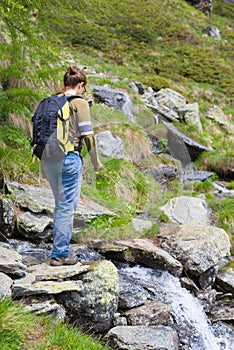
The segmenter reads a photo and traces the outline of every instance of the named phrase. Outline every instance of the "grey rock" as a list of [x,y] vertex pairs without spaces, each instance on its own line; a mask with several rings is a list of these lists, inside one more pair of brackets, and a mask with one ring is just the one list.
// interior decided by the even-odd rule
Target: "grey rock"
[[137,88],[140,95],[143,95],[145,91],[144,85],[140,82],[135,82],[135,84]]
[[53,233],[52,234],[53,220],[52,218],[42,214],[38,215],[34,214],[30,212],[26,212],[17,216],[17,228],[19,233],[24,237],[35,242],[35,241],[39,241],[43,240],[44,242],[49,241],[51,241]]
[[207,289],[212,287],[215,281],[216,277],[218,273],[218,266],[212,266],[206,271],[202,273],[199,277],[199,284],[202,289]]
[[170,199],[165,205],[160,208],[169,218],[171,223],[182,224],[194,222],[199,223],[202,225],[210,225],[210,214],[209,209],[207,203],[204,199],[194,197],[184,196],[174,198]]
[[152,170],[144,170],[143,172],[147,174],[149,174],[153,176],[157,182],[162,183],[163,183],[176,179],[178,176],[178,168],[174,166],[164,164],[166,165],[161,165]]
[[7,274],[20,277],[25,275],[27,267],[22,262],[22,256],[16,252],[2,247],[0,247],[0,272],[5,272],[3,273]]
[[234,273],[233,269],[229,268],[230,269],[219,271],[216,280],[216,287],[220,290],[224,292],[232,292],[230,293],[234,294]]
[[146,301],[148,296],[148,293],[139,286],[136,285],[130,281],[129,281],[123,277],[119,279],[119,302],[118,306],[120,310],[124,310],[140,306],[141,305],[145,304]]
[[65,321],[66,313],[65,308],[57,303],[52,295],[38,295],[40,296],[27,297],[23,299],[23,302],[25,306],[25,310],[30,312],[34,312],[39,315],[42,314],[51,314],[57,319],[62,322]]
[[178,338],[176,332],[169,327],[163,326],[118,326],[111,329],[104,338],[110,343],[110,345],[123,350],[151,350],[149,349],[158,350],[178,350]]
[[80,262],[91,262],[105,259],[102,255],[90,248],[84,245],[80,244],[72,244],[71,247],[73,251],[74,251]]
[[187,99],[183,96],[177,92],[171,89],[167,88],[162,88],[164,89],[160,89],[158,92],[154,93],[154,95],[158,103],[159,107],[167,107],[174,110],[180,107],[185,105],[187,103]]
[[129,118],[131,122],[134,122],[134,117],[132,113],[132,102],[128,94],[121,91],[116,90],[102,86],[100,86],[92,85],[91,88],[93,92],[94,98],[98,101],[107,104],[108,107],[111,107],[115,109],[120,110]]
[[[229,196],[233,196],[234,194],[234,190],[228,189],[224,186],[221,184],[219,184],[215,182],[211,183],[213,184],[215,190],[214,192],[216,195],[220,195],[224,197]],[[233,170],[233,179],[234,177],[234,168]]]
[[147,107],[151,109],[154,114],[156,124],[157,123],[162,119],[163,120],[165,119],[169,121],[174,122],[180,121],[180,117],[178,113],[169,107],[167,106],[156,106],[149,104],[147,104]]
[[200,182],[204,181],[208,179],[212,176],[214,175],[214,173],[206,171],[201,171],[192,169],[190,172],[183,172],[181,176],[181,181],[185,183],[188,182]]
[[10,277],[5,274],[1,272],[0,273],[0,300],[3,297],[11,297],[12,293],[12,289],[13,281]]
[[120,313],[115,313],[114,316],[113,320],[113,324],[114,328],[116,326],[127,326],[127,321],[125,317],[122,317]]
[[214,39],[218,41],[222,40],[221,39],[220,31],[219,28],[218,28],[215,26],[208,26],[208,27],[203,29],[203,32],[207,34]]
[[143,95],[145,93],[145,89],[143,84],[141,82],[137,82],[133,81],[131,82],[130,83],[130,87],[137,93],[141,95]]
[[188,137],[184,134],[176,129],[174,126],[167,122],[163,121],[163,123],[166,127],[168,130],[168,147],[170,152],[173,157],[181,161],[184,166],[185,166],[198,158],[202,152],[206,152],[211,151],[211,149],[195,141]]
[[178,108],[179,113],[184,119],[187,125],[195,126],[199,133],[200,132],[201,134],[202,130],[202,125],[200,120],[199,111],[199,106],[197,102],[189,104],[187,104]]
[[96,333],[102,333],[110,329],[118,306],[118,275],[116,267],[111,262],[104,260],[87,264],[89,271],[79,277],[83,286],[83,290],[77,291],[60,293],[56,298],[57,302],[65,307],[70,322],[74,324],[78,325],[87,330],[91,330]]
[[221,321],[232,322],[234,321],[234,301],[232,300],[218,300],[220,301],[216,301],[214,306],[213,306],[209,312],[209,316],[213,322]]
[[193,6],[197,9],[201,11],[208,17],[212,16],[211,15],[211,12],[213,0],[186,0],[189,4]]
[[170,308],[165,304],[159,301],[155,302],[156,301],[147,301],[145,305],[134,308],[131,309],[126,311],[122,314],[126,317],[128,324],[128,325],[135,326],[141,325],[148,326],[163,325],[167,325],[170,319]]
[[119,159],[123,159],[124,157],[124,147],[123,142],[120,137],[117,136],[112,134],[111,132],[107,130],[96,134],[96,138],[97,142],[98,150],[101,155],[108,157],[114,157]]
[[220,125],[225,128],[226,131],[230,134],[234,134],[234,127],[222,110],[222,109],[215,105],[214,104],[207,112],[207,118],[211,119],[215,121]]
[[170,226],[161,227],[159,236],[164,240],[165,244],[162,244],[163,247],[174,254],[178,260],[182,263],[187,273],[198,277],[212,267],[219,264],[220,261],[224,258],[230,258],[230,248],[231,246],[229,238],[227,234],[223,229],[211,226],[206,226],[195,223],[189,223],[189,224]]
[[14,230],[14,210],[12,201],[8,198],[0,197],[0,240],[2,241],[6,241],[9,239],[8,238],[12,237]]
[[[21,234],[25,234],[27,238],[30,238],[30,234],[26,233],[27,231],[26,226],[30,226],[31,232],[35,232],[34,237],[38,240],[50,239],[51,233],[48,225],[51,224],[54,207],[54,200],[52,192],[50,188],[23,184],[20,184],[16,182],[9,182],[7,185],[8,191],[16,197],[16,201],[21,208],[28,209],[32,212],[22,216],[28,220],[23,221],[21,215],[18,222],[20,222],[19,227],[22,227]],[[80,230],[83,227],[94,218],[104,215],[116,215],[108,209],[85,196],[81,195],[78,207],[74,216],[74,235],[73,239],[76,240],[76,235]],[[41,214],[41,216],[32,217],[31,213]],[[44,217],[45,212],[48,218]],[[43,227],[46,229],[42,232]],[[37,230],[39,234],[36,234]]]
[[127,255],[127,260],[129,261],[131,260],[140,264],[144,264],[145,265],[153,268],[157,268],[167,270],[173,274],[178,276],[182,274],[183,267],[179,261],[177,260],[164,250],[154,245],[152,241],[145,239],[135,239],[131,241],[118,241],[117,244],[129,247],[128,248]]
[[133,227],[135,232],[139,233],[143,233],[143,232],[148,230],[152,228],[153,225],[151,221],[147,220],[140,219],[136,218],[135,217],[132,221]]

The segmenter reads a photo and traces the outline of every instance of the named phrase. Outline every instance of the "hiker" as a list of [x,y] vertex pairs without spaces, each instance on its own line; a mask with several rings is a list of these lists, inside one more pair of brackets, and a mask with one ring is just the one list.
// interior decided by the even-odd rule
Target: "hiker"
[[64,76],[64,86],[63,93],[69,98],[69,116],[70,114],[68,137],[69,141],[74,145],[73,149],[66,154],[65,157],[59,160],[51,159],[42,156],[41,161],[42,168],[49,182],[55,198],[55,205],[53,223],[53,245],[50,263],[51,266],[72,265],[78,262],[77,256],[72,251],[69,246],[73,229],[74,213],[78,205],[80,193],[82,176],[82,159],[81,155],[82,139],[86,143],[94,170],[98,171],[102,166],[98,158],[97,150],[90,115],[89,103],[82,96],[86,91],[87,78],[84,72],[75,66],[69,66]]

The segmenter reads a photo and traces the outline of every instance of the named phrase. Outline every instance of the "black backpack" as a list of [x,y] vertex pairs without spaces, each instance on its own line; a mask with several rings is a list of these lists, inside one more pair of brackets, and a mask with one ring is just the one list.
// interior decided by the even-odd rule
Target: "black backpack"
[[62,93],[58,93],[42,100],[39,104],[32,118],[33,126],[33,138],[31,144],[33,148],[33,155],[40,159],[49,159],[58,160],[63,158],[67,154],[67,150],[74,150],[74,147],[68,139],[68,133],[70,116],[69,109],[69,101],[75,98],[83,98],[79,96],[66,96]]

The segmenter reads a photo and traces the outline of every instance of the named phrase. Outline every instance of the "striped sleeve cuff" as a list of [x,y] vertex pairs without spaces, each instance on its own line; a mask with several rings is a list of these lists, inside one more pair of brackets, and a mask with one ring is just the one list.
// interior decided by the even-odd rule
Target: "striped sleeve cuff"
[[89,121],[85,122],[82,122],[78,123],[80,131],[81,136],[89,135],[93,134],[93,132],[92,123]]

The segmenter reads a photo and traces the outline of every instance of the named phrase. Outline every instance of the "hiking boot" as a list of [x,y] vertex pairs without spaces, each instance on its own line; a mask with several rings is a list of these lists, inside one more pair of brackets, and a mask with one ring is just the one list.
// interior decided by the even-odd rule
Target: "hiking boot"
[[78,259],[76,255],[72,252],[69,252],[69,253],[68,257],[55,258],[51,258],[50,263],[51,266],[55,266],[70,265],[76,265],[74,264],[78,263]]

